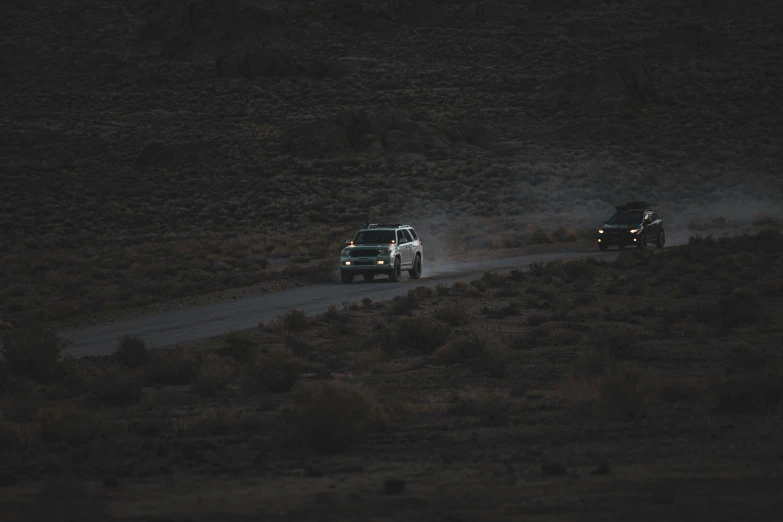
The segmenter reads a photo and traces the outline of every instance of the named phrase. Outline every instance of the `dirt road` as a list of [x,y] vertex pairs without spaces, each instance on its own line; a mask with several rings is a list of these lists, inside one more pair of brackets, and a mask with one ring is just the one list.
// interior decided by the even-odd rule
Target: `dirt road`
[[120,339],[125,335],[139,336],[155,348],[200,340],[233,331],[256,327],[259,322],[271,319],[293,308],[302,310],[310,315],[325,312],[330,305],[340,306],[347,301],[360,301],[365,297],[378,301],[389,300],[419,286],[451,285],[458,280],[472,280],[487,271],[527,270],[530,263],[572,259],[589,256],[612,260],[619,252],[574,251],[520,256],[476,262],[455,263],[441,266],[425,266],[423,277],[418,281],[412,281],[405,275],[400,283],[392,284],[384,276],[370,282],[361,281],[346,285],[337,282],[302,287],[245,299],[235,299],[225,302],[172,311],[159,314],[63,331],[61,336],[72,343],[67,353],[75,357],[109,354],[115,350]]

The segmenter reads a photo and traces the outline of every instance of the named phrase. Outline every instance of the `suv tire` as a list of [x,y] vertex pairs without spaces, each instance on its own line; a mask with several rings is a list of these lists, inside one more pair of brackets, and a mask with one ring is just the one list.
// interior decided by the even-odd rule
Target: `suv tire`
[[353,282],[354,275],[348,272],[343,271],[342,270],[340,274],[342,283],[347,284],[349,284]]
[[399,258],[395,258],[394,263],[394,267],[393,271],[389,275],[389,280],[392,282],[399,282],[401,278],[401,266]]
[[662,229],[658,236],[656,242],[656,247],[660,249],[664,247],[665,243],[665,233]]
[[422,271],[422,265],[421,256],[416,255],[412,269],[408,271],[409,275],[411,279],[420,279]]
[[370,281],[374,279],[375,274],[371,273],[367,273],[363,274],[363,279],[366,281]]

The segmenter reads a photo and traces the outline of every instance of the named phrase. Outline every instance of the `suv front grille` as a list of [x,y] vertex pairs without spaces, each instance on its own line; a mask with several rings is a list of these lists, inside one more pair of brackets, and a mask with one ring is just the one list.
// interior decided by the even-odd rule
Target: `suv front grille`
[[354,249],[350,251],[351,257],[374,257],[378,255],[378,249]]

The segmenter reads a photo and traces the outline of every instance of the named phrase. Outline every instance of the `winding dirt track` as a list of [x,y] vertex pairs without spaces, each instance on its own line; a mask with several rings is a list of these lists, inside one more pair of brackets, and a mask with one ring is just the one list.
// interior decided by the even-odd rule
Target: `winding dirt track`
[[155,348],[196,341],[238,330],[252,328],[293,308],[302,310],[310,315],[322,313],[331,305],[340,305],[347,301],[358,301],[368,296],[374,301],[384,301],[406,293],[413,288],[421,286],[450,285],[459,280],[471,280],[487,271],[505,272],[514,269],[527,270],[531,263],[587,257],[598,257],[609,261],[619,255],[617,250],[607,252],[579,251],[536,254],[472,262],[457,263],[441,266],[427,266],[426,259],[422,278],[416,281],[409,280],[405,274],[399,284],[390,283],[385,276],[370,282],[361,281],[346,285],[337,282],[307,286],[253,297],[206,305],[63,331],[61,336],[72,343],[68,351],[69,355],[79,357],[111,354],[117,347],[119,340],[125,335],[139,336]]

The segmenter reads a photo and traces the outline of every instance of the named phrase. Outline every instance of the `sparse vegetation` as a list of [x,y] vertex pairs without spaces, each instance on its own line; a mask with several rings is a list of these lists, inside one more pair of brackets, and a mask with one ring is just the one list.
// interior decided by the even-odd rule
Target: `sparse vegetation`
[[244,372],[242,384],[243,391],[248,395],[256,395],[267,392],[284,392],[290,390],[307,367],[306,361],[294,355],[287,350],[279,349],[260,354]]
[[385,429],[389,426],[389,417],[373,398],[367,389],[343,383],[326,381],[309,383],[296,392],[290,406],[282,412],[283,420],[292,428],[292,433],[310,446],[322,452],[335,452],[342,451],[361,440],[366,434],[374,430]]

